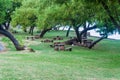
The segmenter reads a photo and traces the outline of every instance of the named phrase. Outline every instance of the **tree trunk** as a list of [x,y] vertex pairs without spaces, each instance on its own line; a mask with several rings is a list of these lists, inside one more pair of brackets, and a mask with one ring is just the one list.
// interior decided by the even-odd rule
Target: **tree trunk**
[[24,47],[22,47],[12,34],[6,30],[1,27],[3,26],[0,26],[0,34],[2,34],[10,39],[13,43],[17,51],[18,50],[24,50]]
[[31,35],[33,35],[34,27],[34,25],[31,30]]
[[49,29],[43,29],[40,34],[40,38],[44,38],[43,37],[47,31],[51,30],[51,28]]
[[79,27],[74,27],[75,32],[79,43],[80,40],[79,33]]
[[104,36],[98,39],[91,44],[88,48],[91,49],[99,42],[104,39],[108,37],[105,35]]
[[70,32],[71,27],[70,25],[67,31],[66,36],[67,38],[69,36],[69,32]]
[[81,44],[82,41],[82,35],[88,31],[89,30],[91,30],[97,28],[97,26],[95,24],[93,27],[89,27],[80,32],[79,36],[80,40],[79,38]]
[[29,30],[29,34],[31,34],[32,25]]
[[[84,32],[82,37],[87,38],[87,30],[85,33]],[[86,27],[87,29],[86,23],[85,23],[83,27],[85,31]]]
[[29,34],[33,35],[34,26],[31,26],[29,32]]

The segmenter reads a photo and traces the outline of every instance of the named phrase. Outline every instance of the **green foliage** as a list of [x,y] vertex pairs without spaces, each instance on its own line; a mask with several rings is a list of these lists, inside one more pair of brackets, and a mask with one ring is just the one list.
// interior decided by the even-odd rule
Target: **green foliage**
[[60,24],[62,16],[61,13],[63,13],[63,10],[64,6],[52,5],[50,6],[43,10],[45,11],[42,11],[42,14],[41,12],[38,18],[38,22],[37,22],[39,27],[42,28],[48,28],[53,27],[59,24]]
[[[119,15],[120,9],[120,5],[119,7],[120,3],[119,0],[114,0],[116,1],[110,0],[83,0],[84,3],[87,4],[92,11],[94,9],[95,17],[96,20],[101,21],[104,23],[105,19],[110,20],[112,20],[109,22],[114,23],[110,26],[115,25],[115,27],[118,27],[120,24],[120,16],[119,18],[120,13]],[[93,5],[91,6],[88,5]],[[93,8],[97,8],[95,9]]]
[[6,20],[6,16],[8,15],[9,11],[9,10],[12,6],[11,0],[0,0],[0,24],[4,23]]
[[[110,15],[112,16],[117,24],[120,24],[120,15],[119,17],[120,8],[118,0],[114,1],[110,0],[104,0],[106,1],[100,0],[65,0],[34,0],[36,1],[28,0],[24,0],[20,2],[22,2],[22,6],[13,13],[12,18],[12,22],[11,22],[15,27],[17,24],[21,24],[24,27],[28,27],[34,25],[38,27],[40,29],[47,29],[53,27],[57,25],[69,25],[75,27],[79,25],[83,25],[87,22],[89,22],[91,24],[98,22],[99,22],[99,25],[108,23],[108,28],[110,28],[112,32],[112,28],[110,27],[115,27],[112,20],[111,22],[110,19]],[[108,13],[103,6],[103,2],[107,5],[110,11],[109,15]],[[109,25],[110,22],[111,25]],[[114,32],[114,29],[113,30]]]
[[13,26],[17,26],[19,24],[25,27],[31,26],[35,25],[36,17],[36,10],[31,8],[22,8],[20,9],[16,9],[16,11],[15,11],[13,16],[12,14],[12,22],[11,22]]

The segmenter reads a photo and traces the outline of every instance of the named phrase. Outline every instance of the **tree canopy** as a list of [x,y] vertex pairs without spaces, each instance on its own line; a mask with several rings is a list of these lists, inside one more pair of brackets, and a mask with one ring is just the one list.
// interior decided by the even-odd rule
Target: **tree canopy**
[[[34,0],[36,1],[30,0],[1,0],[0,3],[1,4],[0,11],[0,23],[3,23],[7,21],[8,20],[10,21],[12,17],[11,25],[15,26],[19,24],[22,25],[23,29],[25,29],[29,27],[37,27],[43,32],[40,32],[45,34],[48,30],[49,30],[58,25],[64,25],[64,26],[68,25],[73,27],[76,33],[76,35],[79,41],[80,41],[81,35],[89,30],[96,28],[96,27],[100,29],[100,35],[103,31],[104,33],[104,34],[108,35],[108,33],[112,33],[117,29],[119,29],[120,31],[120,5],[120,1],[118,0],[113,1],[111,0]],[[83,27],[85,30],[80,33],[79,31],[79,27]],[[88,26],[90,25],[93,25],[93,27]],[[85,24],[88,23],[89,25]],[[7,13],[9,12],[10,14]],[[2,4],[3,3],[5,4]]]

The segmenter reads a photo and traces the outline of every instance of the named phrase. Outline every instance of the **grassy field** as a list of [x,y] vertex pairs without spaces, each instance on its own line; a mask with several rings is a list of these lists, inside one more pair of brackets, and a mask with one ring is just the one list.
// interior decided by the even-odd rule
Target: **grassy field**
[[[33,49],[37,51],[34,53],[27,51],[15,51],[15,49],[11,42],[6,38],[3,38],[2,41],[6,42],[7,47],[9,48],[8,51],[4,52],[0,54],[0,80],[120,80],[120,41],[116,40],[109,40],[107,39],[102,41],[98,44],[92,49],[90,50],[82,47],[74,46],[73,45],[73,50],[72,52],[60,51],[55,51],[51,48],[49,47],[50,43],[41,43],[40,40],[31,41],[27,42],[24,37],[28,35],[22,35],[22,33],[18,33],[20,34],[16,34],[17,39],[23,44],[25,44],[33,48]],[[64,37],[65,33],[66,32],[59,31],[61,32],[56,31],[52,32],[48,32],[45,37],[46,38],[52,38],[53,36],[60,35],[66,39],[68,39]],[[70,35],[74,36],[72,31]]]

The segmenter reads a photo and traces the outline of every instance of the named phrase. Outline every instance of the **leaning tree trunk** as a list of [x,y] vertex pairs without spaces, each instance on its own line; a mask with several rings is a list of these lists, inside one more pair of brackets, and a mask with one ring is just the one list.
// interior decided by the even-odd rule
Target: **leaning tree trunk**
[[92,43],[88,48],[91,49],[99,42],[104,39],[108,37],[105,35],[102,37],[101,37]]
[[49,29],[43,29],[40,34],[40,38],[44,38],[43,37],[46,33],[47,32],[51,30],[51,28]]
[[24,47],[19,44],[19,43],[11,33],[4,29],[0,26],[0,34],[2,34],[10,39],[13,43],[17,51],[18,50],[24,50]]
[[67,38],[69,36],[69,32],[70,32],[71,27],[70,25],[67,31],[66,36]]
[[80,44],[82,41],[82,35],[88,31],[89,30],[91,30],[97,28],[96,24],[95,26],[91,27],[89,27],[80,32],[79,36],[80,40],[79,38]]

